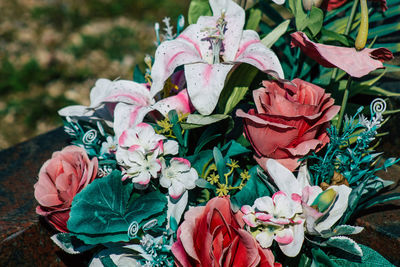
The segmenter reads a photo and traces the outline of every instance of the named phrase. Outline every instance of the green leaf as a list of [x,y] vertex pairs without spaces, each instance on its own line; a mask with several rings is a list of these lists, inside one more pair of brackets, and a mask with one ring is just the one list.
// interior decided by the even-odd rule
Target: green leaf
[[262,42],[266,47],[271,48],[275,43],[282,35],[286,33],[287,30],[290,23],[290,20],[286,20],[284,21],[276,27],[261,40],[261,44]]
[[342,250],[357,256],[362,256],[362,250],[358,244],[353,240],[347,237],[343,236],[336,236],[330,238],[325,242],[324,243],[329,246],[341,249]]
[[395,266],[388,261],[384,258],[384,257],[374,250],[364,245],[360,244],[359,245],[362,250],[363,255],[360,261],[358,262],[352,257],[348,259],[346,258],[340,258],[336,256],[332,255],[330,256],[330,260],[337,264],[338,266],[349,267],[359,267],[372,266],[387,267],[391,267]]
[[216,147],[214,147],[213,152],[214,159],[217,169],[220,179],[224,179],[224,175],[226,172],[226,163],[224,158],[222,155],[221,151]]
[[184,142],[182,134],[182,129],[179,123],[179,118],[177,113],[176,110],[172,110],[168,112],[168,117],[172,125],[172,130],[174,135],[176,136],[177,140],[181,146],[184,146]]
[[248,90],[248,87],[234,87],[231,94],[228,99],[225,106],[224,114],[226,114],[230,113],[239,102],[243,99],[246,94]]
[[302,1],[294,0],[290,0],[289,2],[289,6],[295,18],[296,29],[299,31],[303,31],[306,27],[306,22],[307,14],[304,12],[302,4]]
[[202,115],[198,114],[190,114],[187,119],[186,122],[180,124],[184,130],[197,128],[201,127],[218,122],[228,118],[230,118],[230,116],[225,114],[215,114],[207,116]]
[[305,21],[306,24],[308,29],[309,29],[314,37],[320,32],[322,27],[324,14],[322,10],[314,6],[313,6],[309,15]]
[[[319,248],[314,248],[311,250],[313,257],[313,262],[312,266],[321,266],[334,267],[338,266]],[[314,262],[316,262],[319,264],[314,265]]]
[[357,234],[361,232],[364,228],[363,227],[346,225],[339,225],[332,231],[333,230],[323,231],[320,235],[324,238],[328,238],[334,236],[348,235]]
[[208,0],[192,0],[189,6],[188,16],[188,20],[189,24],[193,24],[197,22],[198,18],[201,16],[210,16],[212,15],[212,11]]
[[242,189],[233,196],[231,196],[232,209],[236,212],[244,205],[253,205],[255,200],[260,197],[265,196],[269,196],[270,192],[267,186],[263,180],[259,177],[257,172],[258,166],[255,166],[249,170],[250,178]]
[[211,162],[213,158],[213,151],[211,150],[202,150],[204,151],[200,151],[200,153],[195,154],[188,157],[186,159],[190,161],[192,167],[195,168],[199,175],[199,176],[204,178],[203,176],[206,170],[206,169]]
[[121,173],[118,171],[114,171],[108,176],[103,178],[95,179],[93,182],[74,197],[68,222],[68,229],[76,236],[87,244],[95,244],[108,242],[129,241],[129,237],[127,232],[130,225],[134,220],[139,224],[144,220],[163,211],[166,206],[167,201],[164,195],[157,191],[141,196],[128,206],[130,195],[133,189],[133,183],[128,183],[124,184],[121,180]]
[[225,159],[239,155],[250,152],[252,151],[243,146],[239,143],[233,140],[232,140],[225,145],[223,146],[221,150],[224,151],[225,155]]
[[134,69],[133,77],[133,81],[137,82],[138,83],[146,83],[146,80],[144,76],[139,68],[139,67],[137,64]]
[[319,41],[325,43],[336,41],[347,47],[351,47],[354,46],[354,40],[353,40],[349,37],[346,36],[342,34],[337,33],[334,31],[328,30],[324,28],[321,28],[321,31],[322,35]]
[[59,233],[52,236],[51,237],[54,243],[58,246],[64,251],[70,254],[78,254],[89,250],[93,248],[95,246],[91,245],[87,245],[80,240],[78,239],[74,236],[68,233]]
[[210,189],[215,190],[216,188],[217,187],[213,185],[204,179],[200,178],[195,181],[196,186],[202,188]]
[[249,87],[258,72],[258,69],[248,64],[240,64],[231,74],[222,91],[218,102],[217,109],[218,113],[224,113],[229,98],[230,98],[233,91],[235,87]]
[[384,203],[390,201],[399,200],[400,198],[400,193],[394,193],[390,194],[378,196],[362,204],[363,205],[358,208],[362,209],[366,209],[375,205]]
[[247,20],[244,28],[247,30],[257,30],[258,25],[261,20],[262,15],[262,11],[260,9],[256,8],[251,8],[246,11],[246,17],[248,18]]

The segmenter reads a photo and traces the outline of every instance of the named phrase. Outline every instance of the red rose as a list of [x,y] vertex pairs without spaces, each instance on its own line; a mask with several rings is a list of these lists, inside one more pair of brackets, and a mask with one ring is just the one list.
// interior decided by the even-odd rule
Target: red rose
[[243,214],[239,211],[237,214],[233,214],[230,207],[230,201],[228,197],[217,197],[210,200],[206,206],[201,206],[192,208],[185,213],[185,220],[178,229],[177,240],[172,247],[172,251],[175,257],[175,263],[179,266],[232,266],[239,267],[264,266],[282,266],[279,264],[274,264],[274,257],[272,253],[269,249],[262,249],[250,233],[243,229],[244,223],[242,219]]
[[36,212],[40,215],[45,216],[48,221],[58,230],[62,232],[68,232],[67,225],[71,204],[74,196],[89,184],[97,176],[98,162],[96,157],[90,160],[84,149],[76,146],[69,146],[60,151],[53,153],[52,158],[44,163],[40,170],[38,182],[34,185],[35,191],[35,197],[40,205],[36,207]]
[[237,116],[244,118],[244,122],[245,134],[251,143],[256,153],[256,159],[262,168],[266,168],[265,162],[270,158],[276,159],[284,166],[293,171],[299,164],[298,160],[306,155],[311,151],[317,151],[330,141],[326,131],[329,126],[329,122],[338,112],[341,107],[333,105],[335,100],[330,98],[330,94],[326,94],[324,89],[312,84],[299,79],[295,79],[291,82],[295,85],[286,84],[282,84],[275,81],[263,81],[265,88],[261,88],[253,92],[253,96],[256,106],[256,110],[252,109],[246,114],[241,110],[237,110]]

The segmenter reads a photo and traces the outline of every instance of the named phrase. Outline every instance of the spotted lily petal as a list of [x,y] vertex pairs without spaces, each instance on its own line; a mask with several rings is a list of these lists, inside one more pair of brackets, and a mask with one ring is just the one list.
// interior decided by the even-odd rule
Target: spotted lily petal
[[189,96],[194,106],[201,114],[206,115],[211,114],[217,104],[219,96],[224,86],[226,76],[233,66],[228,64],[213,64],[197,63],[195,64],[191,64],[185,65],[185,73],[187,84]]
[[191,29],[195,27],[197,30],[198,25],[192,24],[181,34],[186,37],[178,38],[174,40],[163,42],[157,49],[155,55],[156,59],[152,68],[151,75],[153,82],[151,88],[151,93],[153,96],[163,89],[164,83],[178,66],[190,63],[199,62],[203,62],[199,45],[198,35],[196,36],[197,31]]
[[282,79],[284,78],[284,73],[278,58],[277,57],[274,52],[261,43],[258,35],[255,31],[251,30],[244,30],[240,42],[239,48],[235,57],[234,62],[246,63],[254,66],[261,70],[269,73]]

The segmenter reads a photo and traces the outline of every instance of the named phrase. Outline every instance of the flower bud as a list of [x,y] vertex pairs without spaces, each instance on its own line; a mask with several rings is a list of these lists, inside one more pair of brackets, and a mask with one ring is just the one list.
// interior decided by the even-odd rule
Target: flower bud
[[335,190],[331,188],[331,189],[326,190],[319,194],[312,204],[313,207],[316,207],[319,212],[323,212],[327,210],[335,200],[337,194]]
[[318,7],[320,7],[323,1],[324,0],[303,0],[303,8],[307,11],[311,10],[313,6]]

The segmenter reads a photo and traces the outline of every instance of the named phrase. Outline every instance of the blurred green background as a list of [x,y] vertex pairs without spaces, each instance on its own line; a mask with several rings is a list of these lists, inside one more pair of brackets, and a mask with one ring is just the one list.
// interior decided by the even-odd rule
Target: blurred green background
[[72,104],[89,104],[89,93],[97,78],[119,79],[132,79],[133,68],[137,64],[144,66],[143,61],[145,54],[153,54],[155,37],[153,26],[155,22],[161,22],[165,16],[169,16],[174,24],[180,13],[185,15],[189,4],[189,0],[87,0],[83,1],[73,0],[15,0],[11,1],[0,1],[0,150],[62,125],[56,111],[63,107]]

